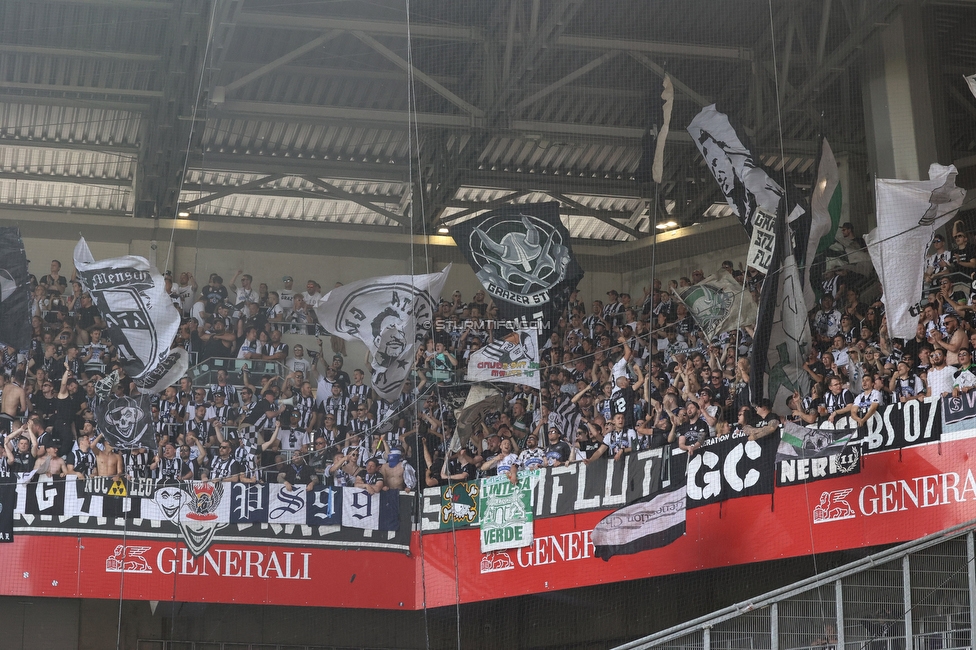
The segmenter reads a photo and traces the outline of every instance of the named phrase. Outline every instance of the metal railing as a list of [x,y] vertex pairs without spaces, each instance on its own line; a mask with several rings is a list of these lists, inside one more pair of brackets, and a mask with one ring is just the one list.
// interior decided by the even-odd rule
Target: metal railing
[[969,522],[875,554],[761,596],[619,646],[618,650],[665,648],[669,650],[826,650],[946,650],[972,648],[972,630],[976,615],[976,519]]

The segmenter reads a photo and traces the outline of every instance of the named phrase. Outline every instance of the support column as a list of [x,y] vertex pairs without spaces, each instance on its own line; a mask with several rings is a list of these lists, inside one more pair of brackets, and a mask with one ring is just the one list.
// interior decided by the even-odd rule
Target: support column
[[869,157],[869,174],[876,177],[915,180],[927,179],[928,166],[934,162],[949,164],[949,141],[945,126],[945,108],[941,88],[941,74],[937,71],[937,56],[932,47],[930,11],[922,8],[918,2],[906,3],[890,24],[869,41],[865,49],[862,96]]

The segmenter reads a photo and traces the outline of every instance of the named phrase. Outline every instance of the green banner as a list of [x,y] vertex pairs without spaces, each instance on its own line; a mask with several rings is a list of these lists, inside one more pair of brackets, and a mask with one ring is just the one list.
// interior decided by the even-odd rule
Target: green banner
[[533,476],[538,476],[539,470],[518,473],[518,481],[513,484],[506,475],[482,479],[479,501],[481,540],[481,551],[485,552],[529,546],[533,539],[533,527],[532,494]]
[[455,483],[441,488],[441,501],[439,509],[439,526],[441,530],[477,525],[479,518],[479,498],[480,490],[478,481]]

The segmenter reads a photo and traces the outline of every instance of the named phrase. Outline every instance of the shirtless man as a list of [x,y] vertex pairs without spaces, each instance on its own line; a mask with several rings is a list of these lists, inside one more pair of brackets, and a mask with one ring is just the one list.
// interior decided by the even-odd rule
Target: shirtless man
[[[104,436],[100,433],[92,443],[91,448],[95,455],[97,468],[97,476],[112,477],[113,480],[118,480],[124,472],[124,468],[122,457],[118,454],[114,453],[112,446],[106,441],[104,441]],[[98,442],[102,442],[104,449],[99,447]]]
[[12,381],[4,386],[0,403],[0,434],[8,434],[12,429],[12,423],[26,413],[28,406],[27,396],[23,386],[25,379],[25,374],[23,370],[17,370],[12,377]]
[[34,470],[38,475],[48,477],[49,479],[58,478],[64,478],[67,472],[67,467],[63,459],[57,455],[57,447],[53,446],[45,447],[45,453],[36,459],[34,466]]
[[404,476],[404,472],[406,464],[402,462],[402,452],[397,448],[393,448],[389,453],[386,463],[380,465],[379,472],[382,476],[385,485],[384,489],[391,490],[399,490],[409,492]]

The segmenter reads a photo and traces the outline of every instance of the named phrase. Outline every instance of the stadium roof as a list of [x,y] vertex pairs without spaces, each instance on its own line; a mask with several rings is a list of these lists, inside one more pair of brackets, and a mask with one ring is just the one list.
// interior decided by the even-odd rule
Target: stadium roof
[[[789,1],[627,0],[611,3],[577,0],[458,3],[413,1],[408,22],[403,1],[283,3],[269,0],[7,0],[0,9],[0,207],[137,218],[226,218],[339,224],[403,233],[426,233],[503,203],[557,200],[572,236],[595,243],[632,241],[649,236],[654,199],[666,217],[684,225],[729,215],[683,128],[701,107],[715,101],[744,122],[767,164],[810,182],[819,132],[831,132],[835,151],[866,155],[856,62],[862,45],[899,9],[894,0]],[[658,191],[634,181],[651,101],[658,101],[662,73],[673,76],[677,93],[664,182]],[[976,18],[972,2],[939,3],[935,24],[943,54],[956,62],[946,74],[976,70],[976,44],[967,28]],[[973,122],[974,103],[950,87],[950,121]],[[970,127],[954,145],[954,157],[972,156],[976,141]],[[842,99],[844,111],[828,109]]]

